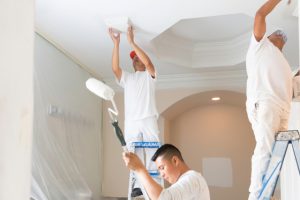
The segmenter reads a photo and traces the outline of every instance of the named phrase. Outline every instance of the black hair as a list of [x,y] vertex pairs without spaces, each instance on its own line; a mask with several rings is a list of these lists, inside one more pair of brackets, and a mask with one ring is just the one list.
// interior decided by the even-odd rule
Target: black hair
[[161,156],[163,156],[163,159],[167,159],[170,160],[173,156],[177,156],[180,160],[184,162],[184,161],[182,157],[181,153],[178,148],[177,149],[174,145],[170,144],[165,144],[163,145],[159,148],[157,150],[154,155],[153,155],[151,159],[152,161],[156,161],[157,158]]

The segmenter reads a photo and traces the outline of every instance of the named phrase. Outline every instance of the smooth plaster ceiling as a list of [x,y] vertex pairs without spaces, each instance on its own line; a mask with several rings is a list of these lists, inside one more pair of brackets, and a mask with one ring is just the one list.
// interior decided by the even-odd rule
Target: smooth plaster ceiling
[[[157,0],[80,0],[36,0],[35,28],[38,33],[57,47],[94,76],[107,80],[113,80],[113,74],[111,68],[111,57],[113,45],[108,33],[104,20],[116,17],[128,17],[136,29],[135,40],[150,56],[159,74],[167,80],[168,77],[179,76],[183,77],[200,76],[204,73],[216,71],[227,73],[238,70],[242,77],[245,77],[244,53],[248,47],[248,41],[252,30],[253,17],[256,11],[265,1],[261,0],[244,1],[240,0],[209,1],[205,0],[165,0],[161,1]],[[283,1],[268,18],[268,29],[275,27],[282,27],[287,32],[289,39],[284,51],[291,66],[295,67],[299,65],[298,33],[298,19],[295,15],[297,4],[295,0],[288,6]],[[128,55],[130,51],[130,47],[127,42],[126,35],[122,33],[120,48],[120,66],[128,70],[132,71],[132,65]],[[228,47],[228,44],[238,43],[243,41],[238,48],[233,46]]]
[[189,40],[193,42],[212,42],[228,40],[241,35],[248,32],[252,29],[253,18],[244,14],[233,14],[229,15],[223,15],[217,16],[196,18],[188,19],[184,19],[179,21],[175,25],[168,29],[172,34],[183,39]]

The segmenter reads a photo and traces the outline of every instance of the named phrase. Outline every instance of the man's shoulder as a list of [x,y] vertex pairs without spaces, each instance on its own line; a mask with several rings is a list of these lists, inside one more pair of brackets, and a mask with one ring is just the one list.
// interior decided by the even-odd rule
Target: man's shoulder
[[186,180],[190,181],[194,180],[196,181],[204,179],[202,175],[200,175],[202,174],[194,170],[190,170],[186,172],[182,175],[182,178],[181,176],[182,181],[186,181]]
[[184,174],[187,174],[197,176],[202,176],[200,172],[193,170],[189,170]]

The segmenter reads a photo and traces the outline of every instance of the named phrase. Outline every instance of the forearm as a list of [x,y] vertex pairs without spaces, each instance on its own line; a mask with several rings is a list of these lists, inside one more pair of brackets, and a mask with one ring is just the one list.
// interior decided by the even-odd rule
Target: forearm
[[276,6],[281,0],[269,0],[256,12],[254,26],[254,32],[253,30],[256,40],[259,41],[262,39],[266,32],[266,17]]
[[277,5],[281,0],[269,0],[257,11],[256,15],[258,15],[262,17],[266,17]]
[[130,44],[131,46],[134,50],[141,61],[145,66],[149,73],[153,76],[155,76],[155,69],[150,59],[147,55],[135,42],[131,42]]
[[151,200],[157,200],[159,197],[163,189],[149,174],[145,168],[135,172],[138,174],[139,179],[147,192]]
[[146,54],[135,42],[131,42],[130,44],[131,46],[134,50],[139,58],[142,62],[142,63],[146,65],[147,64],[151,62],[150,58],[146,55]]
[[119,65],[119,47],[118,45],[114,45],[112,59],[112,69],[114,73],[118,80],[120,80],[121,76],[121,69]]

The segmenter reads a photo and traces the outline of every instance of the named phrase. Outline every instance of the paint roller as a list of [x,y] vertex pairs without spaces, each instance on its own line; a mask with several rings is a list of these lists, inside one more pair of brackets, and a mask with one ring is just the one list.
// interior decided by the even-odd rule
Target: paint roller
[[117,117],[118,115],[118,110],[115,103],[114,98],[115,93],[114,90],[107,85],[100,81],[94,78],[89,78],[86,82],[86,87],[93,93],[99,97],[103,99],[111,102],[113,106],[113,110],[112,108],[108,108],[108,112],[112,122],[112,127],[113,125],[116,134],[121,144],[124,151],[128,151],[126,145],[126,144],[122,131],[119,126],[118,123]]

